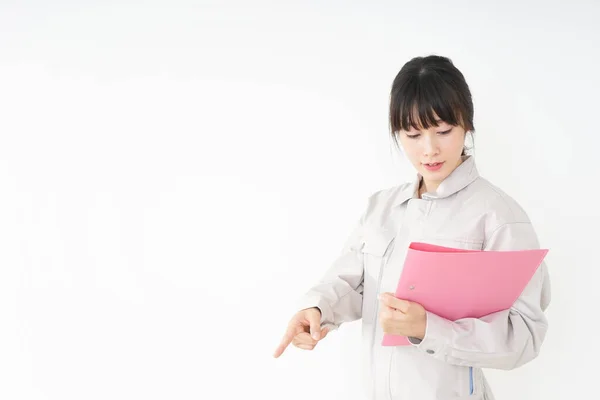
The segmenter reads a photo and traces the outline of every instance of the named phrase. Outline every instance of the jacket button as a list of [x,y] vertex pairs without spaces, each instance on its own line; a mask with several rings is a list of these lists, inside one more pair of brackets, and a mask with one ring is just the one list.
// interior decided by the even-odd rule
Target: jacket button
[[428,353],[429,354],[434,354],[434,350],[429,349],[425,351]]

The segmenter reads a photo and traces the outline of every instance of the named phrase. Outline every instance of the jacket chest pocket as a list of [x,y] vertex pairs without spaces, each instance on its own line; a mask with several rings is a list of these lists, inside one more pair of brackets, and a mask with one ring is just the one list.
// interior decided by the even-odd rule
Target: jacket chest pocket
[[363,256],[364,279],[363,304],[363,317],[368,321],[372,319],[377,311],[378,302],[377,297],[381,281],[381,277],[388,258],[392,250],[395,235],[391,230],[377,229],[368,229],[364,235],[361,251]]
[[417,241],[424,241],[436,245],[454,248],[469,250],[483,250],[483,240],[474,239],[470,238],[469,239],[453,237],[446,237],[434,236],[432,237],[422,238]]
[[377,229],[368,229],[363,237],[363,243],[362,250],[364,261],[365,277],[368,276],[376,279],[380,278],[381,272],[384,266],[386,260],[393,247],[394,234],[391,230]]

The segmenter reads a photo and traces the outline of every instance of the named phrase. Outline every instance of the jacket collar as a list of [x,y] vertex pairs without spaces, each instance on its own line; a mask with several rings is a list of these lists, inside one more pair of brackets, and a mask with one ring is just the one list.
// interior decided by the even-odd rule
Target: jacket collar
[[[463,156],[463,161],[439,186],[435,192],[427,192],[422,195],[422,199],[439,199],[447,197],[461,190],[477,179],[479,175],[473,156]],[[422,179],[422,175],[418,173],[413,181],[397,194],[396,200],[394,201],[394,205],[399,205],[413,198],[417,198],[417,190]]]

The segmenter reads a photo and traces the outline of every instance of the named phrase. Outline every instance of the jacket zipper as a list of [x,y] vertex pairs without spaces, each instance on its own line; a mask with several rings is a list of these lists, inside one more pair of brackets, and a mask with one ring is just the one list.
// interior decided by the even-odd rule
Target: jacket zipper
[[[378,297],[381,285],[382,277],[383,273],[383,269],[387,262],[388,254],[390,247],[394,242],[393,238],[388,245],[382,257],[382,260],[380,264],[379,269],[378,281],[376,289],[376,295],[374,300],[375,304],[374,318],[373,329],[372,337],[375,338],[377,327],[377,320],[379,309],[379,304]],[[373,394],[375,399],[376,396],[376,388],[373,388],[374,393]]]
[[[382,260],[379,267],[378,281],[376,290],[375,303],[376,304],[375,311],[374,315],[376,320],[379,310],[379,306],[378,297],[380,290],[383,272],[384,266],[386,265],[389,254],[388,253],[391,246],[394,242],[393,238],[388,245],[382,257]],[[375,337],[377,325],[378,324],[374,323],[373,328],[373,333],[372,337]]]

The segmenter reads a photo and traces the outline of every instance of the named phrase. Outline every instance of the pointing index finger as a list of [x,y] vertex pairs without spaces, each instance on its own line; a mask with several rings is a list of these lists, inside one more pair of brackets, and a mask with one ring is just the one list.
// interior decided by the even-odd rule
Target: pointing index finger
[[273,358],[278,358],[285,350],[292,341],[294,337],[294,329],[293,327],[289,327],[286,332],[281,341],[273,356],[275,357]]

